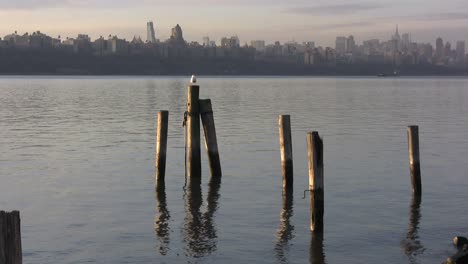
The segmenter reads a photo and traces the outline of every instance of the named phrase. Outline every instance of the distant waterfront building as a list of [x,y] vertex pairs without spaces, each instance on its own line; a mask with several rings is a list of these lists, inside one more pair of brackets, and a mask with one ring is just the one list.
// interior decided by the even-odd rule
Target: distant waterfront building
[[151,21],[147,23],[147,42],[152,43],[156,43],[156,38],[155,34],[154,25],[152,21]]
[[304,45],[306,50],[309,49],[314,49],[315,47],[315,42],[313,41],[306,41],[308,42],[304,42]]
[[129,43],[125,40],[127,39],[120,39],[116,36],[109,36],[108,43],[108,47],[110,48],[110,52],[116,54],[128,54],[129,48]]
[[203,37],[203,46],[208,47],[210,46],[210,38],[208,36],[204,36],[206,37]]
[[337,36],[339,37],[336,37],[335,45],[335,49],[337,54],[344,54],[346,51],[346,41],[347,41],[346,37],[341,36]]
[[444,48],[443,56],[445,57],[449,57],[451,54],[451,43],[447,41]]
[[229,38],[225,37],[224,36],[221,40],[221,47],[224,48],[230,49],[241,46],[240,45],[240,42],[238,37],[237,36],[233,36]]
[[439,60],[443,58],[443,57],[444,50],[443,52],[444,47],[443,40],[440,36],[436,41],[436,47],[435,56],[437,60]]
[[354,41],[354,37],[355,36],[351,35],[347,38],[346,43],[346,52],[349,53],[353,53],[356,47],[355,40]]
[[29,35],[30,34],[26,33],[23,35],[18,35],[16,30],[13,34],[7,35],[4,37],[4,41],[10,46],[18,47],[23,48],[28,48],[29,46]]
[[181,28],[179,24],[177,24],[171,31],[171,35],[170,40],[175,43],[182,44],[180,43],[185,43],[185,41],[183,37],[183,33]]
[[392,52],[395,53],[399,51],[400,51],[401,39],[399,32],[398,26],[397,24],[395,33],[392,37],[392,41],[391,39],[392,45]]
[[409,33],[404,33],[402,36],[401,47],[403,51],[408,52],[410,49],[411,42],[410,35]]
[[254,40],[252,41],[251,42],[251,47],[255,48],[257,51],[261,52],[265,51],[265,41],[263,40]]
[[456,58],[459,63],[461,62],[464,63],[465,61],[465,41],[457,41],[456,50]]

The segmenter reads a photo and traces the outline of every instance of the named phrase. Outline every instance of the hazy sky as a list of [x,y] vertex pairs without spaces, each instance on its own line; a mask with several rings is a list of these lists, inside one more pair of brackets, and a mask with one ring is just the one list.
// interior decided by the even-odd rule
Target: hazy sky
[[449,41],[468,40],[468,0],[383,0],[375,1],[333,0],[165,0],[0,0],[0,36],[2,37],[16,30],[20,33],[39,30],[53,36],[74,37],[79,33],[88,33],[93,38],[111,34],[128,39],[138,34],[146,40],[146,22],[151,20],[155,23],[157,38],[165,40],[169,35],[171,29],[177,22],[181,25],[186,40],[200,41],[205,35],[217,41],[224,36],[238,35],[242,43],[255,39],[263,39],[269,42],[276,40],[314,41],[320,45],[333,45],[336,36],[353,34],[359,44],[365,39],[375,38],[388,39],[393,32],[396,24],[400,26],[400,33],[409,32],[415,41],[434,42],[436,37],[440,36]]

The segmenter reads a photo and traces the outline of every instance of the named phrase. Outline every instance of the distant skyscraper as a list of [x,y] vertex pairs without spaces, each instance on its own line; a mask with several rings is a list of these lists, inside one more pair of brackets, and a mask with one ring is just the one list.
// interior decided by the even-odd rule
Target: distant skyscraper
[[410,36],[410,34],[408,33],[406,33],[402,35],[401,47],[403,51],[409,51],[411,43]]
[[395,33],[392,37],[392,51],[395,52],[399,51],[401,47],[401,38],[399,34],[398,26],[397,24]]
[[465,58],[465,41],[458,41],[456,47],[456,57],[457,61],[462,62],[464,62]]
[[438,39],[437,37],[436,44],[436,50],[435,55],[437,59],[441,59],[443,56],[443,52],[444,54],[443,50],[444,48],[443,39],[439,37]]
[[336,37],[335,45],[335,49],[337,54],[342,54],[346,52],[346,37],[341,36],[337,36],[339,37]]
[[206,37],[203,37],[203,46],[208,47],[210,46],[210,38],[208,36],[204,36]]
[[446,42],[444,49],[444,52],[443,56],[446,57],[450,56],[451,54],[451,44],[450,42]]
[[346,43],[346,52],[349,53],[353,53],[353,52],[355,49],[356,44],[355,43],[354,36],[351,35],[347,38]]
[[263,40],[254,40],[252,41],[251,42],[251,47],[255,48],[258,51],[263,52],[265,49],[265,41]]
[[176,27],[172,28],[171,33],[171,40],[176,42],[179,43],[183,43],[185,42],[183,38],[183,33],[181,28],[179,24],[177,24]]
[[151,43],[155,43],[156,41],[154,26],[152,21],[151,21],[147,23],[147,42]]

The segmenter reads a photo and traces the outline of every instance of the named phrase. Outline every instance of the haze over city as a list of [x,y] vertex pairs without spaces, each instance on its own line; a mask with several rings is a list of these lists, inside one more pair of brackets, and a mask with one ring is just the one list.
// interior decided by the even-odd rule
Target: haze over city
[[65,1],[51,0],[40,1],[34,0],[0,0],[0,35],[10,34],[15,31],[22,32],[31,32],[39,30],[53,36],[73,37],[81,33],[89,34],[93,38],[110,34],[129,39],[138,36],[145,37],[146,33],[144,25],[150,20],[154,21],[157,37],[164,40],[170,36],[170,29],[177,23],[183,27],[186,40],[201,41],[203,36],[208,36],[217,41],[224,36],[237,35],[242,43],[257,39],[263,39],[268,42],[281,41],[313,41],[322,46],[333,46],[336,36],[353,34],[358,41],[374,38],[384,39],[394,32],[395,24],[399,24],[401,30],[412,34],[412,38],[418,41],[434,43],[437,35],[448,41],[468,40],[468,12],[459,11],[467,8],[464,0],[435,1],[434,0],[394,1],[385,0],[379,1],[346,1],[342,0],[320,1],[312,1],[296,0],[287,2],[275,0],[271,1],[261,0],[218,1],[210,0],[195,1],[183,0],[164,1],[158,0],[118,0],[114,1],[70,0]]

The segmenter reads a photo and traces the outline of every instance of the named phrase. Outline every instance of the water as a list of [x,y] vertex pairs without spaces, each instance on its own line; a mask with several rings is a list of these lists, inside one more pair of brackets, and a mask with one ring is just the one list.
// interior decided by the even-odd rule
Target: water
[[[391,263],[440,263],[455,252],[450,240],[456,235],[468,235],[467,208],[468,168],[468,79],[446,78],[200,78],[200,97],[212,99],[223,171],[222,182],[210,182],[206,154],[202,152],[203,177],[201,184],[186,185],[184,174],[184,132],[181,126],[185,104],[187,78],[115,77],[1,77],[0,85],[0,209],[21,211],[24,263],[31,263]],[[325,187],[325,231],[323,236],[311,236],[309,229],[309,198],[303,199],[303,190],[308,189],[306,134],[310,130],[318,130],[324,139]],[[291,114],[294,158],[294,195],[283,200],[277,120],[279,114]],[[154,182],[155,127],[157,111],[170,110],[166,184],[165,192],[155,193]],[[407,150],[406,125],[420,125],[423,196],[421,202],[412,200]]]

